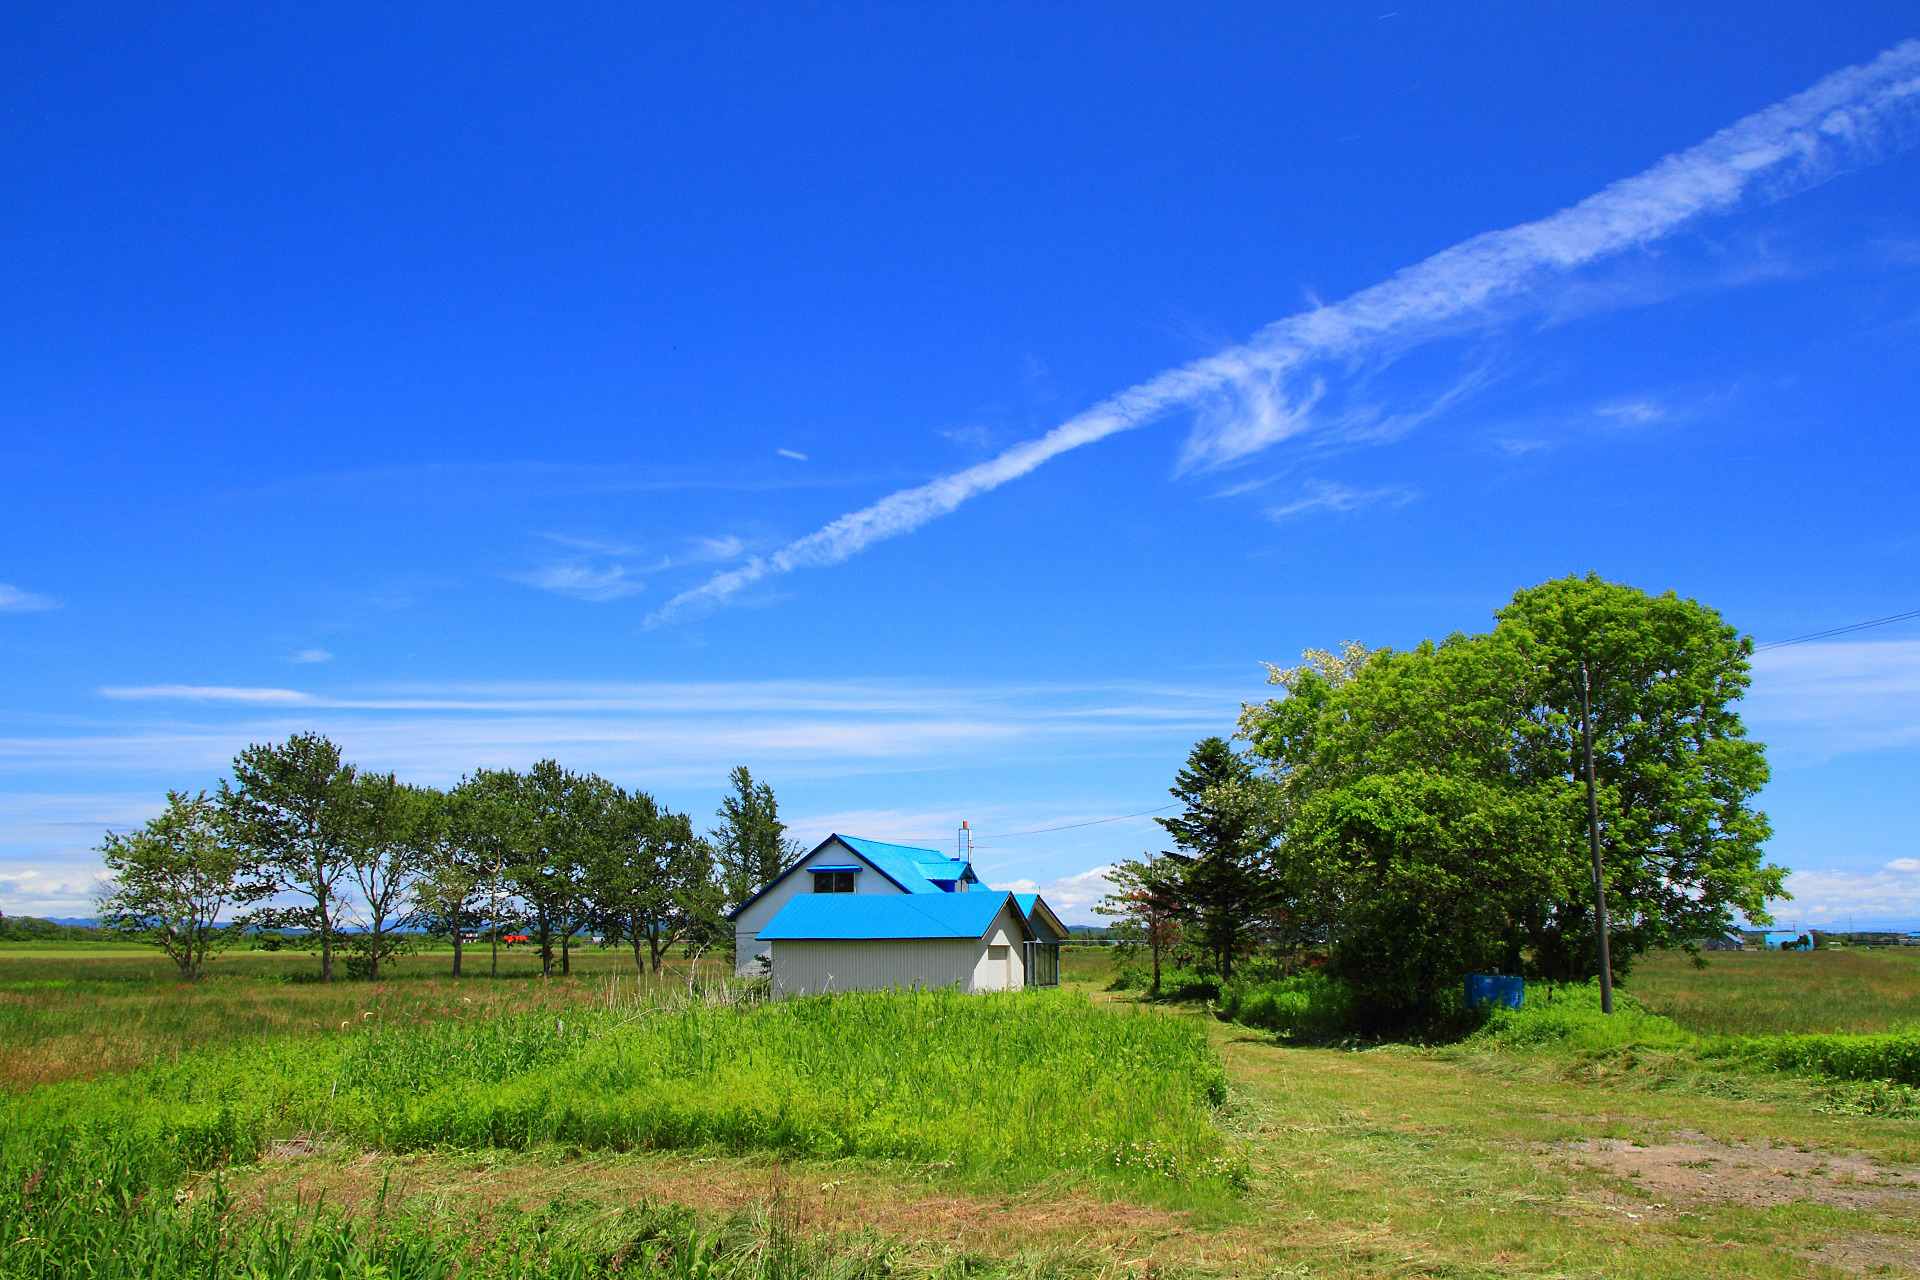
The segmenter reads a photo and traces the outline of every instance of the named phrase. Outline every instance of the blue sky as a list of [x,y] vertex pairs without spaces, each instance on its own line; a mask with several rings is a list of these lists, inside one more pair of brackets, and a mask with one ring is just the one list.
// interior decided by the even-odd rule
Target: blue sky
[[[990,883],[1037,885],[1082,920],[1104,864],[1157,843],[1147,818],[1071,826],[1156,807],[1188,747],[1265,691],[1261,665],[1350,638],[1387,646],[1478,628],[1517,587],[1582,571],[1702,599],[1764,642],[1920,607],[1913,500],[1920,351],[1920,55],[1915,6],[1393,4],[1358,6],[623,6],[247,8],[13,5],[1,18],[0,585],[0,910],[84,915],[100,832],[152,813],[166,787],[209,787],[245,743],[322,728],[363,764],[429,783],[551,755],[709,815],[735,763],[773,782],[795,830],[943,843],[969,818]],[[1774,758],[1772,856],[1796,870],[1789,920],[1920,923],[1920,844],[1907,813],[1920,753],[1920,627],[1908,624],[1763,654],[1745,715]]]

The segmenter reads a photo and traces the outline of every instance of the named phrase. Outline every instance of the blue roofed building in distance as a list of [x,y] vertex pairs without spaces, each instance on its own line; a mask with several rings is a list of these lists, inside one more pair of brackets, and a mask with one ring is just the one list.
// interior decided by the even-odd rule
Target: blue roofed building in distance
[[1067,931],[1039,897],[986,891],[971,864],[971,832],[963,823],[953,857],[933,849],[831,834],[732,913],[737,974],[771,973],[778,988],[789,993],[831,989],[957,985],[969,990],[1058,984],[1058,944]]

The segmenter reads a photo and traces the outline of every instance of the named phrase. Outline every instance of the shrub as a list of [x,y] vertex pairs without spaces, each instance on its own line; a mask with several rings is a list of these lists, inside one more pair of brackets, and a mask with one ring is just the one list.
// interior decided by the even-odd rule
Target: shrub
[[1222,989],[1218,1013],[1229,1020],[1291,1038],[1329,1039],[1344,1033],[1351,1021],[1351,997],[1345,985],[1316,970],[1289,978],[1267,979],[1237,979]]

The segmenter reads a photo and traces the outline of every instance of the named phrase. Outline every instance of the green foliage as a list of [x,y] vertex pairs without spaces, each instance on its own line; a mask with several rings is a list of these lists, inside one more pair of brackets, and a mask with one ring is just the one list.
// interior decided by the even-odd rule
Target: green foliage
[[1230,979],[1236,962],[1270,931],[1267,919],[1276,899],[1276,882],[1267,863],[1275,835],[1267,789],[1248,762],[1234,752],[1225,739],[1213,736],[1196,744],[1170,793],[1183,803],[1180,815],[1157,820],[1173,839],[1179,851],[1168,853],[1158,871],[1164,882],[1161,887],[1188,942],[1207,957],[1214,972]]
[[1317,1041],[1335,1039],[1351,1030],[1352,998],[1348,987],[1317,970],[1284,978],[1272,979],[1240,979],[1226,985],[1220,993],[1218,1009],[1221,1016],[1237,1023],[1272,1032],[1283,1038]]
[[714,1224],[680,1208],[642,1204],[625,1214],[583,1217],[560,1199],[484,1237],[439,1220],[388,1208],[384,1194],[370,1215],[354,1218],[313,1205],[290,1214],[242,1213],[216,1177],[193,1195],[177,1189],[186,1165],[164,1139],[71,1129],[49,1134],[5,1133],[0,1153],[0,1246],[0,1273],[12,1280],[155,1280],[456,1280],[587,1280],[622,1275],[678,1280],[797,1280],[816,1276],[847,1280],[889,1273],[886,1249],[806,1240],[757,1209]]
[[1670,1019],[1648,1012],[1628,993],[1616,992],[1615,1014],[1609,1016],[1601,1012],[1598,982],[1580,984],[1529,984],[1522,1007],[1517,1010],[1496,1006],[1488,1010],[1484,1025],[1469,1041],[1492,1048],[1511,1049],[1552,1045],[1576,1051],[1597,1052],[1637,1045],[1672,1051],[1697,1050],[1704,1044]]
[[1764,922],[1768,900],[1783,896],[1784,869],[1761,863],[1768,822],[1749,805],[1768,774],[1761,746],[1749,741],[1732,705],[1746,690],[1751,643],[1710,609],[1669,592],[1657,597],[1591,576],[1560,579],[1518,592],[1488,633],[1423,643],[1411,652],[1351,652],[1275,676],[1289,696],[1243,714],[1242,731],[1273,780],[1282,901],[1301,914],[1301,933],[1328,946],[1333,964],[1381,1027],[1439,1017],[1447,991],[1471,968],[1488,967],[1562,981],[1597,975],[1598,959],[1585,840],[1579,680],[1589,672],[1605,886],[1615,924],[1611,948],[1617,970],[1655,946],[1681,946],[1731,927],[1735,913]]
[[227,908],[252,896],[242,888],[243,858],[230,839],[217,807],[204,793],[194,797],[169,790],[167,808],[137,831],[124,836],[109,831],[101,848],[103,863],[114,879],[96,900],[96,915],[111,932],[158,948],[179,967],[182,980],[196,980],[206,960],[232,944],[239,934],[234,922],[221,919]]
[[321,734],[295,734],[283,744],[252,744],[234,758],[232,779],[220,783],[219,802],[225,827],[245,860],[251,894],[261,897],[290,892],[305,898],[305,905],[262,913],[262,924],[304,929],[314,936],[321,948],[321,981],[332,982],[342,891],[350,874],[358,816],[353,789],[357,770],[342,759],[339,747]]
[[1332,936],[1328,973],[1346,983],[1363,1032],[1417,1027],[1440,1016],[1463,974],[1510,964],[1516,941],[1513,914],[1524,903],[1566,895],[1579,864],[1566,856],[1556,794],[1516,792],[1452,775],[1410,771],[1362,777],[1315,794],[1303,805],[1282,856],[1286,872]]
[[726,906],[735,908],[749,899],[806,851],[798,842],[788,839],[772,789],[765,782],[756,783],[745,765],[734,769],[729,778],[734,792],[723,799],[712,834]]
[[1775,1070],[1801,1072],[1811,1071],[1845,1080],[1878,1081],[1920,1087],[1920,1030],[1878,1035],[1796,1035],[1777,1037],[1739,1037],[1724,1043],[1717,1051],[1727,1056],[1738,1056]]
[[1129,1185],[1229,1190],[1239,1176],[1209,1115],[1225,1098],[1225,1073],[1199,1024],[1146,1011],[1118,1013],[1067,994],[1013,993],[970,996],[944,992],[844,994],[761,1005],[649,1004],[560,1016],[537,1015],[269,1043],[251,1051],[201,1055],[98,1083],[55,1086],[9,1102],[0,1118],[14,1135],[96,1132],[161,1143],[194,1169],[250,1160],[269,1136],[313,1131],[388,1151],[566,1145],[608,1150],[707,1148],[822,1158],[900,1159],[964,1175],[1042,1178],[1066,1171]]
[[111,936],[106,930],[88,926],[69,925],[34,917],[0,917],[0,942],[71,941],[101,941]]

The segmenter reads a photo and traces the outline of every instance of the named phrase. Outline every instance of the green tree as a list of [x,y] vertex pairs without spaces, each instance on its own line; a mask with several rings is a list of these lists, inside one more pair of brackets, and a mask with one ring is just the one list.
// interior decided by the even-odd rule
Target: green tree
[[395,775],[360,773],[353,781],[355,817],[351,830],[350,876],[357,890],[357,903],[346,915],[355,930],[344,938],[350,952],[349,969],[357,975],[378,981],[381,966],[410,949],[403,932],[416,921],[415,884],[444,839],[445,817],[439,792],[399,783]]
[[250,893],[242,884],[243,859],[223,828],[218,805],[203,792],[193,797],[169,790],[166,810],[127,836],[109,832],[100,850],[111,877],[110,886],[95,901],[95,913],[106,929],[160,949],[179,967],[181,980],[196,981],[206,960],[230,944],[239,932],[235,923],[220,923],[226,908],[249,900]]
[[1328,936],[1328,973],[1347,982],[1369,1030],[1390,1030],[1429,1018],[1465,972],[1501,968],[1517,949],[1521,911],[1531,902],[1560,900],[1580,887],[1578,851],[1568,847],[1564,796],[1499,787],[1455,776],[1409,771],[1368,776],[1318,792],[1303,803],[1282,854],[1288,880],[1308,888],[1302,894]]
[[555,941],[559,944],[562,975],[570,974],[571,940],[592,923],[593,909],[586,885],[592,864],[615,834],[612,818],[612,785],[596,775],[573,773],[550,759],[540,761],[524,774],[507,774],[501,779],[507,789],[500,799],[514,810],[509,819],[515,843],[507,873],[531,913],[539,940],[543,976],[551,976]]
[[1113,886],[1094,907],[1095,913],[1115,920],[1114,932],[1123,947],[1135,952],[1142,947],[1148,952],[1152,973],[1150,994],[1157,995],[1161,988],[1163,962],[1181,943],[1179,905],[1161,856],[1150,851],[1140,859],[1124,859],[1110,866],[1106,877]]
[[[506,920],[517,916],[514,869],[527,862],[536,841],[523,793],[521,776],[510,770],[480,770],[462,779],[447,796],[447,864],[432,875],[437,902],[436,919],[453,927],[456,977],[460,973],[461,954],[459,932],[462,916],[469,912],[484,919],[490,944],[490,976],[498,977],[500,938]],[[458,890],[471,892],[471,897],[444,897]]]
[[[1392,788],[1368,800],[1382,825],[1361,844],[1413,848],[1388,831],[1417,832],[1434,859],[1454,858],[1412,814],[1426,804],[1434,821],[1471,822],[1508,840],[1485,850],[1484,896],[1501,907],[1500,945],[1492,952],[1484,934],[1461,946],[1532,976],[1582,980],[1599,972],[1590,869],[1586,871],[1578,690],[1583,665],[1591,684],[1603,871],[1614,928],[1610,934],[1616,973],[1651,946],[1680,945],[1732,927],[1734,913],[1764,923],[1768,899],[1783,897],[1784,869],[1762,862],[1768,824],[1749,804],[1767,776],[1764,752],[1746,736],[1733,704],[1747,688],[1751,644],[1709,608],[1671,593],[1656,597],[1591,576],[1556,580],[1517,593],[1487,634],[1454,636],[1404,652],[1379,651],[1336,677],[1319,668],[1291,671],[1288,697],[1242,715],[1242,730],[1277,785],[1277,827],[1289,843],[1304,842],[1323,862],[1330,830],[1353,842],[1360,783]],[[1313,904],[1330,936],[1349,919],[1316,890],[1317,858],[1291,853],[1283,859],[1290,892]]]
[[[1784,898],[1786,869],[1763,861],[1771,824],[1751,803],[1770,776],[1762,745],[1748,739],[1735,705],[1748,689],[1753,643],[1711,609],[1671,592],[1656,596],[1591,575],[1558,579],[1521,591],[1498,613],[1496,631],[1537,671],[1535,695],[1526,711],[1512,769],[1531,783],[1582,780],[1580,672],[1585,669],[1590,686],[1603,867],[1615,946],[1629,959],[1654,947],[1694,947],[1700,937],[1723,934],[1734,925],[1734,911],[1753,924],[1771,923],[1767,901]],[[1580,894],[1546,912],[1531,932],[1539,969],[1555,977],[1587,977],[1598,972],[1590,894]]]
[[784,868],[804,854],[804,846],[785,837],[786,825],[779,820],[777,801],[770,785],[755,782],[746,766],[735,767],[730,776],[733,793],[724,798],[716,815],[720,820],[711,833],[729,909],[738,907],[770,883]]
[[646,793],[620,791],[616,798],[616,836],[599,852],[589,884],[597,920],[606,941],[623,940],[630,944],[638,971],[659,974],[667,951],[674,945],[710,941],[717,932],[719,893],[713,877],[712,846],[694,832],[689,816],[661,810]]
[[229,830],[254,876],[251,893],[292,893],[306,900],[304,905],[261,913],[262,923],[308,929],[321,948],[321,982],[332,982],[342,887],[351,874],[357,817],[353,788],[356,769],[343,761],[339,747],[322,735],[309,733],[291,736],[285,744],[250,745],[234,759],[232,780],[221,782],[218,802]]
[[1162,869],[1164,890],[1189,942],[1205,955],[1221,979],[1231,979],[1235,961],[1252,947],[1269,928],[1269,918],[1278,900],[1277,883],[1267,863],[1273,845],[1272,800],[1252,765],[1234,751],[1226,740],[1216,736],[1197,743],[1169,792],[1184,804],[1180,815],[1157,820],[1179,848],[1167,853]]

